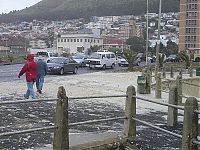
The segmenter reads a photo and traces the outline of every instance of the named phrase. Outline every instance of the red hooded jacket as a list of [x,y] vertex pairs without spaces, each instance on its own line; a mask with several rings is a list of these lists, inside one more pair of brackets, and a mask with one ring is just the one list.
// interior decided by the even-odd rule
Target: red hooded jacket
[[27,61],[28,59],[27,63],[24,64],[26,65],[24,65],[19,73],[18,77],[20,78],[20,76],[22,76],[25,72],[26,74],[26,81],[29,82],[34,82],[36,80],[37,76],[37,65],[34,61],[34,56],[32,54],[28,54],[30,55],[27,55]]

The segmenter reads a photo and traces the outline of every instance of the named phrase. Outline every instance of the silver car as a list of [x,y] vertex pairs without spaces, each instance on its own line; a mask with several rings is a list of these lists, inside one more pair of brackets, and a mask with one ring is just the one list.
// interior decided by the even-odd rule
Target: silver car
[[48,73],[57,73],[61,75],[62,75],[68,72],[71,72],[75,74],[77,73],[79,64],[71,58],[61,57],[56,57],[51,59],[50,59],[47,64],[48,69]]
[[73,60],[74,60],[78,63],[80,67],[82,67],[86,66],[86,60],[88,57],[89,56],[82,53],[77,53],[77,54],[73,56]]

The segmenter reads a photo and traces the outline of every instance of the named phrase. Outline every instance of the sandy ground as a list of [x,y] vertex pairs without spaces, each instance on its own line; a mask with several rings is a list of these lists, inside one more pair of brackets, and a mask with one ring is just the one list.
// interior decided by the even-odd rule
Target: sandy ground
[[[43,92],[45,93],[46,97],[56,97],[58,88],[60,86],[64,86],[67,92],[67,97],[74,96],[83,96],[102,95],[121,94],[125,94],[126,90],[129,85],[136,85],[137,79],[137,75],[141,75],[140,74],[139,72],[133,73],[134,72],[120,73],[111,73],[97,72],[95,73],[83,74],[59,76],[55,77],[48,76],[45,80]],[[26,90],[26,84],[24,78],[22,78],[17,81],[13,82],[2,82],[0,85],[0,93],[1,95],[12,94],[23,94]]]

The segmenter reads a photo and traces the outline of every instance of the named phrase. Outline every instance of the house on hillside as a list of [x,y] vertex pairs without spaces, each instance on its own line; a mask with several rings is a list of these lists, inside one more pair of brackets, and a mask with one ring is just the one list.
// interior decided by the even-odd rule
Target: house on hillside
[[67,53],[76,53],[81,51],[83,52],[87,52],[90,47],[95,45],[101,47],[103,46],[103,40],[101,36],[100,31],[99,29],[86,29],[88,28],[64,34],[61,34],[59,38],[57,38],[57,50],[58,54]]
[[105,37],[103,40],[103,49],[116,48],[123,49],[124,48],[126,44],[123,39],[116,38],[112,37]]
[[47,48],[47,45],[44,40],[40,40],[34,39],[36,40],[31,40],[29,43],[30,47],[33,49],[38,49],[38,48],[42,49]]

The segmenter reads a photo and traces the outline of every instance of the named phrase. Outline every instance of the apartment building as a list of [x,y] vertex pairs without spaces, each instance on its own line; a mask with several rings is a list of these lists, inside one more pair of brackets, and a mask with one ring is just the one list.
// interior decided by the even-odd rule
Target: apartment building
[[31,48],[36,49],[41,48],[42,49],[47,48],[47,45],[45,41],[43,40],[31,40],[29,43],[29,44]]
[[200,1],[198,0],[180,0],[180,7],[179,32],[179,51],[185,51],[189,53],[194,53],[192,54],[200,55]]

